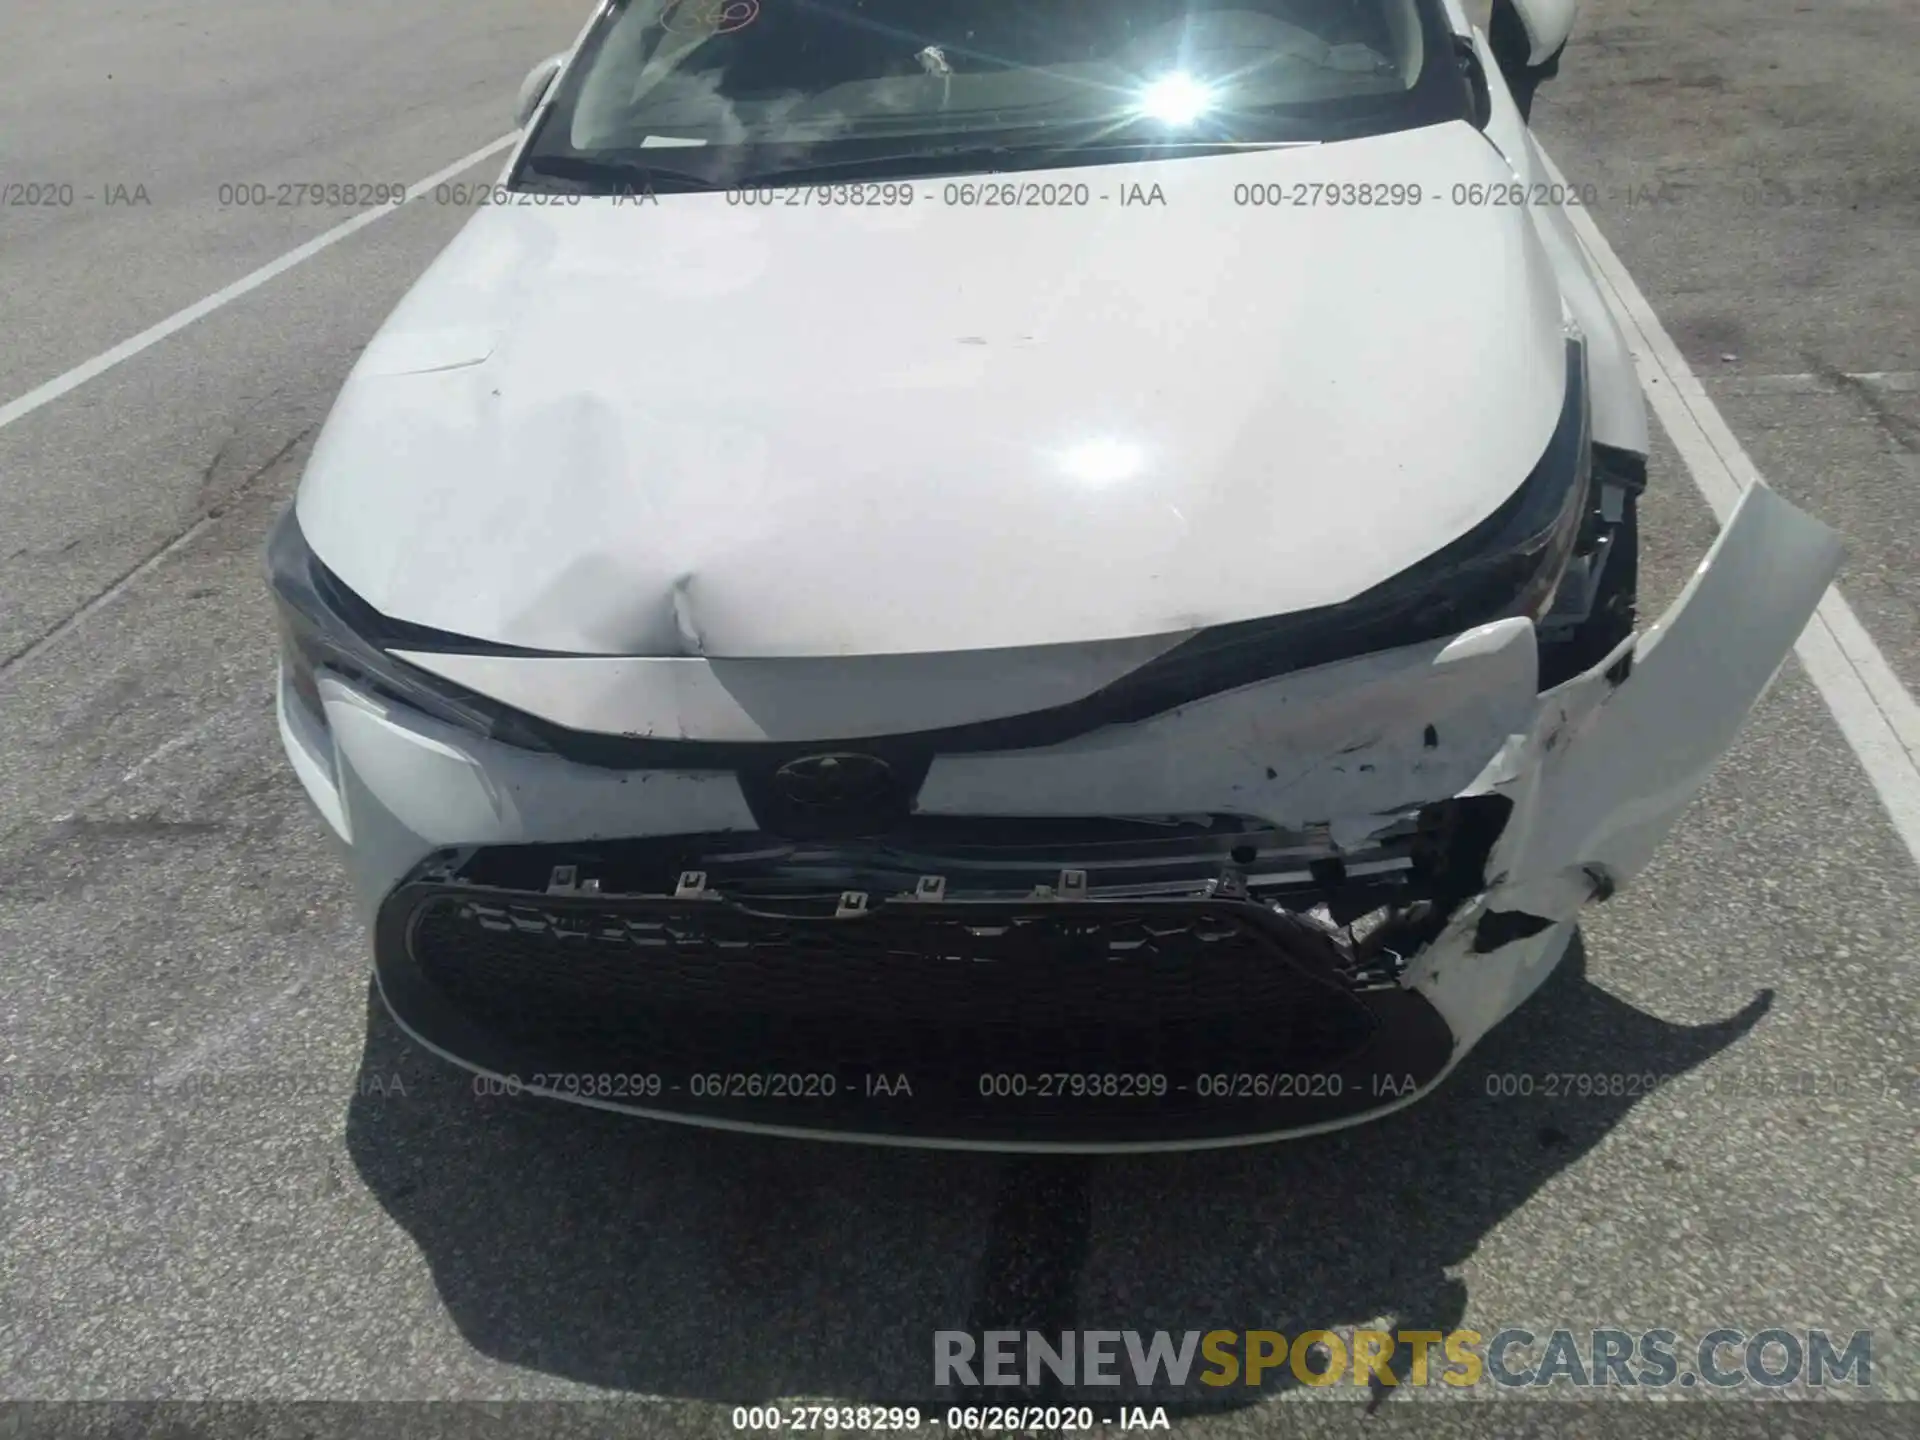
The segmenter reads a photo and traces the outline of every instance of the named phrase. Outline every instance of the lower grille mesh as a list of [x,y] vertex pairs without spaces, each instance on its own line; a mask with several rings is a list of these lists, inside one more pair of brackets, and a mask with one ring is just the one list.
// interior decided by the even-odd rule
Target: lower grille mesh
[[1102,901],[1041,909],[895,904],[853,920],[757,914],[725,903],[658,899],[475,898],[443,893],[426,898],[414,912],[409,949],[424,979],[465,1017],[519,1048],[591,1068],[949,1064],[963,1067],[1184,1068],[1283,1062],[1292,1067],[1330,1067],[1365,1043],[1373,1026],[1367,1009],[1335,983],[1307,975],[1250,906]]

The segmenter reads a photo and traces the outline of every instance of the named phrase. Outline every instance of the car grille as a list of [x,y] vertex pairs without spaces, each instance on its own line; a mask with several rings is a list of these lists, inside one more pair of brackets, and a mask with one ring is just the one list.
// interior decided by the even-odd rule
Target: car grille
[[[566,845],[491,847],[463,857],[462,876],[508,890],[547,890],[553,870],[567,865],[611,891],[671,891],[679,874],[699,870],[713,888],[743,903],[831,900],[852,889],[877,896],[910,891],[928,873],[944,876],[950,893],[978,900],[1018,900],[1054,883],[1063,869],[1085,871],[1090,898],[1207,897],[1228,866],[1235,870],[1254,899],[1311,902],[1329,885],[1328,858],[1336,853],[1324,826],[1294,831],[1235,815],[1210,815],[1149,819],[920,816],[882,838],[842,843],[801,842],[762,833],[720,833]],[[1372,905],[1382,903],[1414,880],[1437,827],[1423,811],[1386,818],[1366,849],[1342,851],[1337,883]]]
[[[852,849],[787,845],[753,834],[448,852],[432,859],[382,907],[378,945],[382,990],[403,1021],[447,1051],[498,1075],[622,1076],[629,1092],[601,1096],[651,1109],[781,1126],[982,1140],[1132,1140],[1291,1128],[1386,1104],[1373,1077],[1387,1064],[1398,1086],[1443,1067],[1451,1038],[1432,1008],[1258,893],[1221,859],[1236,855],[1277,888],[1311,884],[1310,842],[1198,818],[1169,827],[1055,822],[1004,829],[997,843],[967,826]],[[816,1087],[804,1098],[755,1092],[759,1076],[803,1077]],[[1375,857],[1380,875],[1403,885],[1413,861],[1405,853]],[[1219,1094],[1220,1076],[1262,1076],[1245,1095]],[[714,870],[662,878],[667,867],[696,857]],[[1065,858],[1086,859],[1092,868],[1045,869]],[[653,1077],[646,1095],[630,1093],[631,1077]]]
[[413,953],[425,977],[472,1018],[533,1048],[570,1053],[605,1067],[804,1067],[814,1063],[924,1066],[933,1055],[985,1066],[1194,1065],[1231,1050],[1283,1054],[1299,1065],[1331,1064],[1353,1050],[1372,1029],[1365,1010],[1335,987],[1306,978],[1253,913],[1220,907],[1092,902],[1049,914],[990,906],[991,913],[933,914],[912,901],[853,919],[767,915],[721,902],[632,899],[586,905],[500,904],[443,896],[423,905],[413,927]]

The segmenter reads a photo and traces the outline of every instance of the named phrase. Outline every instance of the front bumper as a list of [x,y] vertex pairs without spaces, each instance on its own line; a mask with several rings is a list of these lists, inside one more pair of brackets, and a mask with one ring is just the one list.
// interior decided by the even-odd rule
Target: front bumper
[[1587,673],[1537,694],[1537,645],[1525,619],[1305,671],[1040,749],[936,756],[920,786],[910,830],[881,843],[796,847],[764,834],[730,771],[609,771],[478,739],[323,677],[324,724],[282,689],[281,731],[297,772],[343,845],[390,1010],[424,1044],[511,1087],[666,1118],[743,1128],[933,1145],[1110,1150],[1227,1144],[1308,1133],[1383,1114],[1431,1090],[1492,1025],[1531,995],[1561,955],[1581,907],[1633,880],[1731,741],[1838,568],[1838,539],[1768,490],[1749,493],[1684,594],[1656,625]]

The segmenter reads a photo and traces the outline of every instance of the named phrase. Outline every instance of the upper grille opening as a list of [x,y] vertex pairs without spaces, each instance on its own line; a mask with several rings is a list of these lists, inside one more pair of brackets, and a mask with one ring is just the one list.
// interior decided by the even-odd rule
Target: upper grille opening
[[879,899],[913,892],[923,876],[941,876],[951,897],[1012,902],[1055,884],[1062,870],[1085,870],[1090,899],[1203,896],[1231,869],[1254,899],[1310,904],[1325,893],[1334,864],[1339,888],[1379,892],[1406,890],[1423,874],[1424,829],[1418,811],[1390,820],[1366,849],[1339,854],[1324,827],[1290,830],[1234,815],[1104,818],[915,816],[885,837],[858,841],[796,841],[760,832],[733,832],[561,845],[497,847],[471,852],[458,868],[461,880],[502,889],[543,892],[555,867],[570,865],[607,893],[665,894],[688,870],[705,872],[710,887],[741,902],[834,902],[846,891],[860,891]]

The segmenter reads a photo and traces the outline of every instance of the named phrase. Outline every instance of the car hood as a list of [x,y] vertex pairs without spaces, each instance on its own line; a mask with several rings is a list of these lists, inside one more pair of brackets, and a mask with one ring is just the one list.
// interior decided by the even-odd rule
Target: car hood
[[[362,355],[316,445],[297,504],[312,549],[346,584],[387,616],[506,645],[566,653],[738,657],[894,655],[1161,636],[1345,601],[1458,537],[1508,499],[1545,447],[1562,403],[1564,326],[1557,285],[1524,213],[1455,202],[1456,187],[1510,181],[1508,162],[1472,127],[1458,123],[1341,144],[1003,176],[993,197],[1039,204],[968,204],[943,180],[915,182],[911,204],[742,203],[721,193],[661,196],[656,203],[537,196],[481,212],[422,278]],[[1271,204],[1360,183],[1420,187],[1422,203]]]

